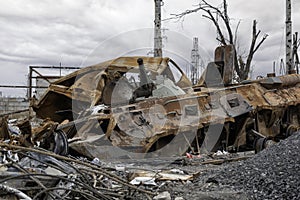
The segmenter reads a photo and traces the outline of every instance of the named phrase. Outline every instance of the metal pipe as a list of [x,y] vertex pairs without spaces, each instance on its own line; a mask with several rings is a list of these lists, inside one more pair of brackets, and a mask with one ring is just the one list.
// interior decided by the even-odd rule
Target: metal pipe
[[33,69],[32,71],[33,67],[31,65],[29,68],[28,86],[28,96],[27,94],[28,99],[31,99],[32,95],[32,81]]
[[28,89],[33,88],[47,88],[49,87],[43,86],[33,86],[19,85],[0,85],[0,88],[30,88]]
[[0,190],[7,192],[10,194],[14,194],[15,195],[19,198],[23,200],[32,200],[32,198],[31,198],[24,193],[17,189],[10,187],[9,186],[0,184]]
[[30,66],[28,67],[34,68],[49,69],[82,69],[79,67],[74,67],[60,66],[62,67],[56,66]]
[[298,74],[292,74],[285,76],[281,76],[279,77],[282,83],[281,87],[292,86],[297,84],[300,83],[300,75]]

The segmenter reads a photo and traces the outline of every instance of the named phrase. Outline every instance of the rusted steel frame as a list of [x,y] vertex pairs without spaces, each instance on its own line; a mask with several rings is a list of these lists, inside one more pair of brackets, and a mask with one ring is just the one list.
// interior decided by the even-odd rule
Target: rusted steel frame
[[[30,88],[30,86],[22,85],[0,85],[0,88],[27,88],[25,89]],[[43,86],[31,86],[31,88],[47,88],[49,87]]]
[[[71,97],[73,97],[71,92],[69,91],[69,87],[68,87],[61,85],[56,85],[52,84],[54,85],[50,85],[48,89],[48,91],[49,91],[59,94],[66,96],[71,99],[73,98]],[[42,97],[41,101],[43,99]]]
[[23,109],[25,110],[20,110],[12,112],[1,114],[0,113],[0,117],[2,117],[8,115],[16,114],[24,112],[28,112],[30,110],[28,109]]
[[39,141],[43,138],[47,138],[55,131],[58,124],[57,122],[50,121],[46,122],[42,127],[35,128],[37,129],[32,130],[32,141]]
[[74,120],[74,121],[69,122],[65,124],[62,124],[58,125],[57,129],[62,130],[60,129],[68,128],[72,126],[80,123],[85,122],[89,120],[94,120],[92,119],[98,120],[111,119],[112,117],[112,115],[110,114],[97,114],[95,115],[89,116]]
[[[50,84],[52,83],[48,80],[48,78],[44,76],[36,70],[34,68],[30,68],[30,69],[41,77],[38,78],[41,78],[45,80]],[[33,78],[32,76],[31,78]]]
[[28,67],[39,69],[82,69],[80,67],[76,67],[66,66],[30,66]]
[[191,100],[204,97],[208,97],[210,95],[197,95],[190,97],[178,98],[166,101],[163,105],[166,106],[167,104],[181,101],[186,100]]

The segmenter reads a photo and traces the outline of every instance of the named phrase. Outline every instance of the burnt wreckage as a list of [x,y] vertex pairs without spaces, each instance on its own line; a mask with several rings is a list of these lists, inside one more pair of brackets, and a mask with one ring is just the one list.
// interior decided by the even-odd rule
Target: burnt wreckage
[[[259,151],[273,142],[287,137],[298,130],[299,124],[300,75],[294,74],[277,77],[271,75],[266,78],[236,84],[232,84],[234,46],[224,46],[216,48],[215,55],[215,62],[210,63],[196,86],[191,86],[191,83],[177,64],[169,58],[137,57],[122,57],[102,63],[84,68],[68,75],[51,84],[41,99],[32,102],[32,107],[38,117],[50,120],[32,134],[32,141],[41,141],[41,146],[52,150],[58,153],[66,152],[68,148],[82,155],[93,158],[132,157],[181,155],[188,151],[199,153],[221,150],[236,151],[254,149]],[[48,141],[51,136],[54,142],[51,146]]]

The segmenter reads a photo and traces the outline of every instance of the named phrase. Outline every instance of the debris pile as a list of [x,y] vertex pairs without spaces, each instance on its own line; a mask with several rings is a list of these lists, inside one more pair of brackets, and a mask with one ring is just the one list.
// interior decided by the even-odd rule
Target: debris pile
[[[122,57],[81,69],[51,83],[44,95],[38,100],[33,98],[30,105],[39,120],[25,119],[21,121],[9,119],[5,116],[0,118],[0,195],[8,198],[39,199],[166,199],[176,198],[180,199],[211,198],[224,199],[299,198],[297,192],[299,171],[299,134],[272,147],[270,145],[283,139],[300,130],[300,103],[300,74],[295,74],[279,77],[271,77],[236,85],[224,85],[226,78],[224,73],[233,62],[229,62],[234,52],[231,46],[216,48],[216,61],[209,64],[201,81],[193,87],[179,66],[169,58],[131,57]],[[159,168],[152,166],[148,169],[143,167],[129,169],[123,159],[128,159],[133,163],[142,158],[152,159],[157,157],[160,165],[166,168]],[[269,148],[249,160],[227,165],[221,164],[248,158],[250,155],[241,156],[240,152],[258,152],[265,148]],[[116,167],[102,161],[106,159],[122,159],[123,165]],[[175,161],[174,157],[184,155],[188,158],[181,157]],[[169,166],[177,162],[177,167]],[[163,161],[166,157],[172,160]]]
[[194,180],[192,184],[187,184],[182,188],[176,186],[170,189],[175,197],[180,194],[188,199],[203,198],[212,199],[210,198],[227,200],[232,199],[300,199],[300,195],[299,191],[300,183],[299,179],[300,175],[300,133],[295,133],[295,134],[264,150],[257,154],[253,157],[246,160],[210,168],[204,171]]
[[300,133],[295,133],[295,134],[277,144],[266,149],[252,158],[240,163],[236,163],[232,166],[225,167],[220,173],[216,174],[216,181],[221,185],[226,185],[233,186],[233,188],[247,192],[251,198],[258,199],[300,199],[300,195],[299,191],[300,183],[299,179],[300,175]]
[[91,162],[86,159],[79,159],[58,155],[51,152],[36,148],[29,148],[11,145],[4,143],[0,143],[1,148],[0,157],[0,196],[7,199],[96,199],[151,199],[155,194],[151,192],[130,184],[126,177],[125,173],[101,166],[101,163],[96,160]]

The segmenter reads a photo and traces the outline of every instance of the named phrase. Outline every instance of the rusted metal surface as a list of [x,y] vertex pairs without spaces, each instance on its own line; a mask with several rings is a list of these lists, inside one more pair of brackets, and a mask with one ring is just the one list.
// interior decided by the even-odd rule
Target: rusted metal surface
[[233,45],[226,45],[228,46],[223,46],[216,48],[215,53],[215,62],[218,63],[220,64],[218,65],[223,65],[223,71],[220,73],[223,75],[224,85],[226,85],[231,84],[233,79],[234,65],[234,61],[235,49]]
[[[83,68],[64,77],[51,84],[42,98],[31,103],[32,107],[39,117],[49,120],[30,132],[31,144],[41,141],[42,146],[56,152],[65,153],[69,147],[76,152],[82,155],[93,158],[165,156],[181,155],[188,151],[195,153],[202,153],[220,150],[231,151],[250,150],[256,146],[263,147],[270,140],[277,141],[287,136],[300,127],[299,105],[300,93],[300,75],[294,74],[277,77],[270,77],[241,84],[230,84],[231,72],[226,70],[233,68],[233,55],[235,49],[231,46],[216,49],[216,61],[209,64],[205,74],[199,84],[192,88],[190,82],[177,64],[169,58],[135,57],[123,57]],[[176,69],[178,77],[171,66]],[[49,146],[46,141],[51,141]]]
[[7,117],[1,117],[0,120],[0,140],[5,140],[10,138],[10,135],[8,130]]
[[[180,123],[180,132],[187,132],[200,125],[197,119],[191,125],[188,118],[182,120],[181,106],[192,101],[198,102],[198,96],[185,98],[185,92],[179,88],[182,92],[177,93],[174,89],[171,94],[164,93],[160,94],[166,88],[159,88],[161,84],[157,84],[157,89],[153,91],[153,95],[159,97],[163,96],[166,98],[147,98],[147,101],[140,100],[133,104],[126,105],[122,106],[122,103],[130,103],[131,95],[134,91],[125,77],[126,73],[138,73],[138,68],[137,57],[123,57],[81,69],[60,79],[51,85],[43,97],[37,102],[32,102],[32,106],[39,117],[48,118],[59,123],[66,119],[70,121],[68,125],[63,125],[65,131],[70,132],[71,127],[76,125],[76,131],[68,134],[68,136],[81,139],[70,144],[70,147],[82,153],[91,157],[102,157],[107,154],[111,156],[111,146],[117,146],[137,152],[146,152],[162,137],[166,137],[170,135],[175,135],[179,130]],[[142,57],[145,67],[150,74],[150,78],[156,77],[160,75],[167,77],[169,79],[161,78],[157,79],[158,82],[172,81],[171,85],[176,84],[172,88],[180,86],[185,89],[191,85],[189,80],[177,65],[168,58],[158,58]],[[104,109],[102,113],[91,115],[87,113],[82,114],[82,110],[103,105],[109,106],[109,109]],[[176,83],[172,70],[168,64],[170,61],[182,75]],[[197,113],[196,117],[192,113],[190,118],[197,118],[200,113]],[[197,109],[197,102],[192,109]],[[188,146],[181,151],[182,154],[186,150]],[[186,110],[192,110],[187,105]],[[175,95],[183,96],[179,99]],[[81,119],[77,118],[81,112]],[[212,117],[205,120],[213,120]],[[53,102],[61,102],[58,104]]]
[[[65,119],[74,120],[70,111],[72,108],[75,113],[81,112],[83,108],[78,108],[72,104],[72,100],[80,102],[82,106],[88,107],[102,103],[110,97],[103,96],[102,91],[109,90],[109,85],[128,71],[132,72],[136,72],[138,69],[137,57],[121,57],[116,59],[105,62],[81,69],[62,78],[50,85],[44,96],[37,102],[32,102],[32,106],[37,115],[44,119],[48,117],[56,121],[62,122]],[[172,74],[168,66],[169,58],[161,58],[143,57],[146,69],[152,72],[153,75],[165,75],[171,78]],[[190,87],[190,82],[186,76],[182,72],[180,68],[178,68],[182,74],[181,79],[176,83],[181,87]],[[56,113],[56,111],[65,111],[62,116]],[[102,96],[105,99],[101,99]]]

